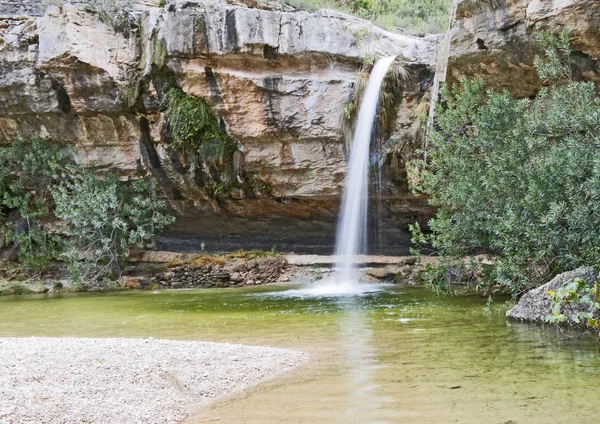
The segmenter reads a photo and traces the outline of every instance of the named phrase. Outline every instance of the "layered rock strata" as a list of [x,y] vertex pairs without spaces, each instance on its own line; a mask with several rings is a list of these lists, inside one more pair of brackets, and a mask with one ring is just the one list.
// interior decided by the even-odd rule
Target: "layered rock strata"
[[[354,97],[358,75],[366,57],[396,55],[412,76],[403,91],[395,125],[396,157],[389,157],[386,164],[396,164],[379,216],[385,246],[391,250],[405,249],[408,239],[404,230],[415,218],[426,219],[431,213],[425,201],[407,193],[404,165],[414,146],[416,107],[424,99],[433,75],[437,37],[417,38],[385,32],[362,20],[324,9],[316,13],[284,11],[261,2],[263,9],[246,8],[247,1],[232,5],[221,2],[179,1],[162,8],[149,8],[142,13],[132,11],[133,19],[126,31],[102,22],[97,14],[76,6],[50,7],[43,17],[0,17],[0,145],[7,145],[15,139],[38,137],[74,147],[81,162],[93,163],[102,171],[116,171],[125,179],[151,174],[157,178],[173,212],[181,218],[164,239],[169,248],[198,250],[200,240],[205,240],[208,249],[218,250],[248,246],[288,248],[305,244],[308,250],[328,252],[332,244],[339,200],[346,164],[343,133],[344,106]],[[226,132],[234,139],[239,152],[234,161],[268,194],[249,188],[235,189],[218,198],[207,193],[198,178],[198,164],[171,148],[160,91],[166,81],[206,101]]]

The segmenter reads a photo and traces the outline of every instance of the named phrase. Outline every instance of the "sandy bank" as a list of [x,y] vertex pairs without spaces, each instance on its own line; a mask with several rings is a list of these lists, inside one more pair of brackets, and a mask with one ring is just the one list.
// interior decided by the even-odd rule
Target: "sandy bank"
[[306,354],[290,350],[204,342],[143,339],[14,338],[13,338],[0,338],[0,423],[25,423],[29,422],[60,423],[176,423],[183,419],[190,411],[211,400],[242,389],[305,362],[309,358]]

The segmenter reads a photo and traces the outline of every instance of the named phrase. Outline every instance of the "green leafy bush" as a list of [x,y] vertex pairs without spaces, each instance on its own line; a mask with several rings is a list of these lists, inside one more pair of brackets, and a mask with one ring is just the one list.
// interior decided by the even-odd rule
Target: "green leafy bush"
[[[545,321],[556,324],[563,323],[569,320],[573,323],[600,332],[600,290],[597,282],[592,285],[581,279],[576,279],[555,291],[550,290],[546,293],[552,298],[552,314],[545,317]],[[569,314],[564,310],[571,307],[571,310]]]
[[20,261],[28,268],[35,271],[43,270],[56,255],[59,239],[49,231],[48,222],[52,205],[50,187],[64,176],[65,157],[56,146],[50,146],[40,140],[35,139],[29,147],[18,139],[8,148],[0,150],[0,207],[3,220],[0,230],[4,246],[14,246],[17,250]]
[[164,202],[158,199],[154,181],[140,179],[127,184],[121,183],[116,175],[108,174],[100,178],[94,173],[83,169],[78,173],[54,188],[52,193],[55,203],[55,215],[60,221],[57,230],[64,238],[64,248],[60,255],[69,265],[73,277],[78,280],[95,280],[101,277],[109,276],[116,279],[120,277],[131,245],[145,248],[154,246],[157,236],[174,219],[163,214]]
[[444,264],[436,264],[426,263],[417,269],[414,276],[416,283],[423,284],[437,295],[452,296],[456,295],[456,291],[452,286],[452,282],[450,278],[450,269]]
[[454,90],[442,89],[442,104],[436,118],[436,129],[430,135],[430,149],[427,153],[428,161],[416,163],[421,173],[413,176],[415,190],[430,196],[430,203],[438,208],[436,216],[429,223],[431,233],[423,234],[418,226],[411,227],[415,240],[432,246],[443,255],[456,258],[475,253],[485,254],[492,260],[490,279],[500,284],[506,291],[515,294],[544,282],[558,273],[584,265],[600,265],[600,160],[600,102],[594,83],[572,81],[567,59],[565,42],[569,35],[538,34],[538,38],[546,50],[546,58],[537,58],[536,65],[542,77],[555,79],[556,84],[542,90],[535,99],[514,99],[508,92],[498,93],[484,90],[481,81],[462,80],[462,87]]
[[69,163],[68,158],[58,147],[41,140],[33,140],[29,146],[18,140],[9,147],[0,150],[0,208],[2,223],[0,227],[1,247],[14,249],[20,262],[30,271],[42,271],[55,259],[65,259],[69,265],[74,279],[90,280],[108,276],[119,277],[131,244],[140,247],[151,247],[162,229],[172,221],[172,217],[163,214],[164,202],[158,199],[154,181],[141,179],[128,183],[120,182],[116,176],[111,174],[100,176],[93,171]]

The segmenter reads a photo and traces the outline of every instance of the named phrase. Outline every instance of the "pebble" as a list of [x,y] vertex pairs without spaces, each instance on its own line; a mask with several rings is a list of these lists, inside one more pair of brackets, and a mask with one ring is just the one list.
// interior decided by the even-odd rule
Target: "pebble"
[[178,423],[199,406],[213,399],[242,389],[307,361],[308,354],[291,350],[207,342],[146,339],[35,338],[0,338],[0,423],[42,422],[47,423]]

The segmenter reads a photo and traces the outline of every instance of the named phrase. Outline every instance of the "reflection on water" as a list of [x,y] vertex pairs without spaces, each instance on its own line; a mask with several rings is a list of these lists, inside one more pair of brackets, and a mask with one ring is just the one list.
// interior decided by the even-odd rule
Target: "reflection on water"
[[347,370],[345,377],[347,382],[346,386],[348,394],[346,407],[342,414],[345,422],[353,423],[376,422],[388,422],[377,419],[377,415],[383,408],[386,399],[377,392],[381,385],[376,383],[375,372],[387,367],[379,362],[377,355],[377,349],[373,342],[374,332],[371,327],[370,319],[357,303],[355,298],[337,300],[341,304],[342,316],[338,322],[340,329],[338,343],[344,353]]
[[318,282],[296,289],[287,290],[283,292],[273,292],[274,295],[284,297],[295,297],[303,299],[317,297],[336,298],[352,296],[362,296],[371,293],[376,293],[384,290],[392,286],[392,284],[375,284],[371,283],[355,282],[351,284],[341,284],[333,278],[322,282]]
[[219,402],[204,410],[188,422],[251,423],[287,422],[300,423],[496,423],[517,422],[596,423],[593,393],[600,391],[600,359],[597,342],[592,338],[569,338],[554,329],[507,322],[501,313],[486,313],[482,299],[474,297],[439,298],[422,289],[387,287],[380,291],[359,296],[289,296],[284,293],[297,288],[271,286],[239,289],[130,293],[99,295],[28,296],[0,298],[0,336],[146,337],[216,341],[295,348],[310,352],[312,360],[309,364],[281,379],[263,385],[260,390]]
[[508,321],[507,326],[520,344],[528,347],[528,358],[542,360],[554,369],[558,374],[567,375],[574,372],[578,373],[595,374],[599,377],[598,362],[600,355],[600,344],[592,342],[591,337],[583,337],[577,332],[566,332],[548,325],[544,326],[528,323],[521,323]]

